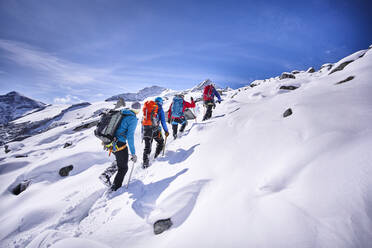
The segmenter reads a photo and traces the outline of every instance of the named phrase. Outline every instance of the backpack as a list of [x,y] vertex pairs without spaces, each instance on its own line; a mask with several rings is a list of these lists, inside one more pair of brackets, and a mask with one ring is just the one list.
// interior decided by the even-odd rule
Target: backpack
[[213,87],[212,85],[209,85],[205,86],[203,94],[203,100],[206,101],[213,100],[212,94],[213,92]]
[[171,111],[172,117],[179,117],[183,116],[183,98],[179,96],[175,96],[173,99],[173,101]]
[[157,118],[158,110],[158,106],[156,102],[154,101],[147,101],[144,103],[143,112],[143,116],[142,125],[145,126],[157,126],[159,125],[159,121]]
[[120,111],[114,110],[110,110],[106,112],[99,114],[102,115],[97,125],[97,127],[94,131],[95,136],[100,139],[103,143],[105,145],[107,145],[111,143],[115,140],[115,133],[121,122],[124,116]]

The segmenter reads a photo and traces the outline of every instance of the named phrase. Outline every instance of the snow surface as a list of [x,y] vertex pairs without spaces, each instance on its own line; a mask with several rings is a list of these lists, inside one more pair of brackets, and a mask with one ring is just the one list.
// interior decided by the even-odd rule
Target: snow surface
[[[61,121],[68,123],[22,141],[9,143],[12,152],[6,154],[1,149],[0,170],[0,247],[56,248],[65,247],[370,247],[372,240],[372,155],[370,151],[372,146],[372,48],[362,57],[356,56],[355,60],[342,70],[329,75],[329,70],[321,70],[314,73],[299,72],[294,80],[274,78],[257,81],[257,87],[246,87],[226,92],[221,97],[225,100],[214,109],[212,119],[201,122],[204,110],[200,102],[196,108],[197,121],[191,121],[180,139],[168,138],[165,155],[155,160],[147,170],[142,170],[137,162],[128,190],[123,187],[108,197],[104,196],[105,188],[97,178],[115,158],[109,157],[93,134],[94,127],[74,133],[73,128],[94,118],[93,113],[102,108],[113,107],[112,103],[101,102],[69,112]],[[159,235],[154,235],[152,226],[155,221],[171,217],[174,224],[171,229]],[[18,196],[9,193],[11,189],[24,179],[32,179],[32,185]],[[139,126],[134,137],[138,158],[142,157],[143,148]],[[62,178],[58,175],[59,168],[73,163],[74,168],[68,177]],[[31,114],[26,118],[45,118],[53,109]],[[294,91],[278,89],[283,85],[294,85],[300,87]],[[190,92],[184,98],[200,97],[201,92]],[[284,119],[282,115],[289,107],[294,113]],[[335,84],[350,76],[356,76],[353,80],[340,84]],[[72,142],[72,146],[63,149],[65,142]],[[166,100],[165,106],[170,106],[170,100]],[[29,157],[15,158],[21,154]]]

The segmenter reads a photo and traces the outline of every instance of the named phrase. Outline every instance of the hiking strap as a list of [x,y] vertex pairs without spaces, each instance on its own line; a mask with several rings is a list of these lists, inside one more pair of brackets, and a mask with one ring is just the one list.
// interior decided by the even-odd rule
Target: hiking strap
[[[110,144],[109,146],[108,144],[109,148],[109,157],[113,151],[113,153],[114,153],[125,149],[127,146],[127,144],[122,145],[124,146],[118,147],[116,143],[115,144],[115,145]],[[115,146],[115,151],[114,149]]]

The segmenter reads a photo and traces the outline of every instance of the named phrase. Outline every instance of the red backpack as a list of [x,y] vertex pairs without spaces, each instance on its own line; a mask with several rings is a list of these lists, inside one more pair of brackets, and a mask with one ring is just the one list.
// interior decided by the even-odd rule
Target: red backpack
[[154,101],[146,101],[143,108],[143,118],[142,125],[145,126],[155,126],[158,124],[156,120],[156,118],[158,111],[158,106],[156,102]]
[[205,86],[203,94],[203,100],[206,101],[213,100],[212,94],[213,92],[213,87],[212,85],[209,85]]

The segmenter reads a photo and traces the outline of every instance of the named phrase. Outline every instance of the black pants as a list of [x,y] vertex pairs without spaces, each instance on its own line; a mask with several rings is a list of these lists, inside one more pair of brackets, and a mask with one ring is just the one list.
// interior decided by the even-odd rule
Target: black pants
[[162,150],[164,146],[164,140],[161,131],[158,127],[146,126],[143,127],[145,146],[145,147],[143,155],[143,161],[144,165],[148,165],[149,161],[149,156],[151,152],[152,148],[152,143],[154,139],[157,143],[155,154],[155,158],[159,155]]
[[203,121],[208,119],[212,117],[212,108],[216,107],[215,106],[215,104],[213,100],[207,100],[209,101],[204,101],[204,105],[205,105],[207,109],[205,114],[203,118]]
[[176,119],[172,119],[172,124],[173,136],[175,137],[177,136],[178,128],[178,124],[181,124],[180,132],[183,132],[187,124],[187,121],[184,116]]
[[[113,190],[116,190],[121,187],[125,176],[128,170],[128,147],[126,147],[126,148],[120,151],[114,153],[114,154],[116,158],[118,171],[115,177],[112,187]],[[118,147],[120,147],[124,145],[124,143],[120,142],[117,143]]]

